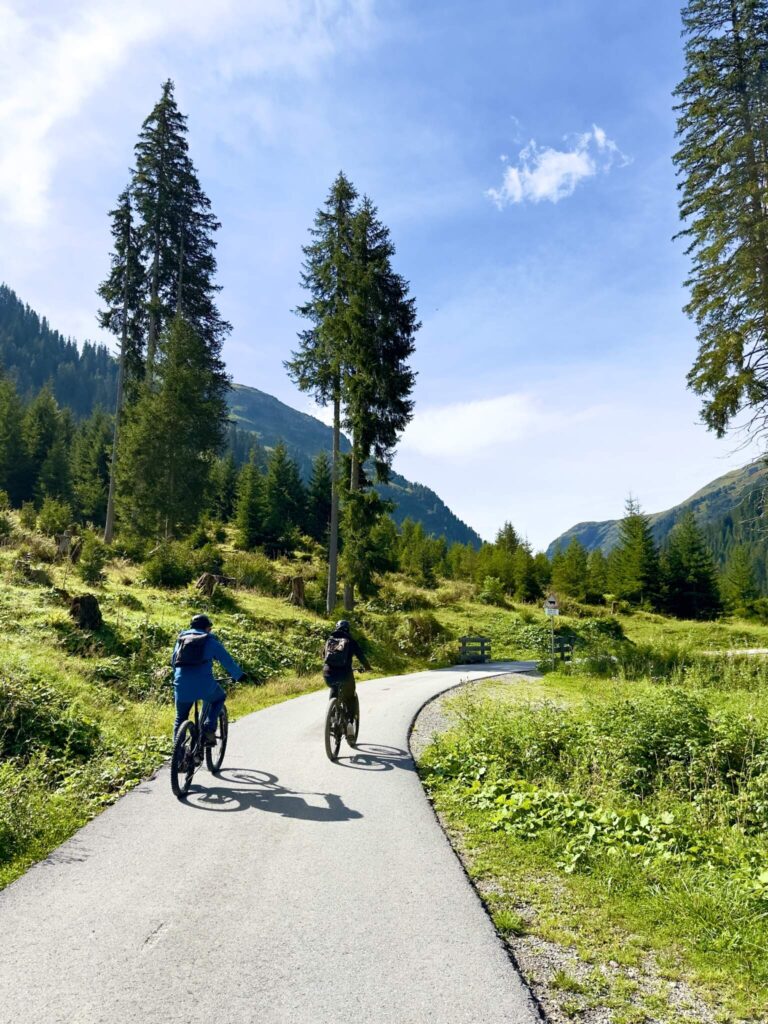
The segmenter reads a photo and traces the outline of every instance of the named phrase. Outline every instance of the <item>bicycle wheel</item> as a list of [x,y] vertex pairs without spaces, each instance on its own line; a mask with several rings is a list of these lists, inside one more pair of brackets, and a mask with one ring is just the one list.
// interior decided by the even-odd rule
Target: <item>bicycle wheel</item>
[[343,715],[339,700],[333,697],[329,702],[326,716],[325,727],[325,749],[328,757],[332,762],[337,759],[341,743],[343,722]]
[[226,749],[228,736],[228,716],[226,706],[223,706],[219,714],[216,731],[216,745],[212,747],[206,747],[205,752],[206,764],[209,771],[214,774],[218,772],[221,768]]
[[352,719],[354,726],[354,736],[352,740],[347,739],[348,745],[354,748],[356,745],[359,732],[360,720],[360,707],[358,695],[355,693],[353,704],[353,714]]
[[182,799],[188,792],[195,770],[194,756],[197,739],[197,730],[192,722],[186,721],[180,727],[176,736],[171,763],[171,782],[173,793],[178,799]]

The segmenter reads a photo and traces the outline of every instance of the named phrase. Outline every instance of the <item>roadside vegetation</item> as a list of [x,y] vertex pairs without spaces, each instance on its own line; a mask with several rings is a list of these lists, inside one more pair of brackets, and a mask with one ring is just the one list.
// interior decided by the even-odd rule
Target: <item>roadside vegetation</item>
[[764,831],[768,804],[768,711],[764,659],[725,653],[739,647],[764,647],[765,628],[738,622],[681,623],[638,612],[635,616],[564,620],[560,628],[574,639],[574,660],[552,672],[544,659],[545,674],[514,686],[486,683],[449,702],[455,724],[425,751],[420,765],[426,787],[463,854],[500,930],[514,943],[523,936],[567,950],[566,967],[538,979],[554,1019],[606,1020],[589,1015],[599,1007],[615,1022],[768,1021],[768,842]]

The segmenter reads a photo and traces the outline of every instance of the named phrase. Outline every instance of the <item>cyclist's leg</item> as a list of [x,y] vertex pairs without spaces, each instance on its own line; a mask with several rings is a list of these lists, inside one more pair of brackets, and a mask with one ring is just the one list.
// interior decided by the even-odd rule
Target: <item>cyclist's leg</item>
[[217,685],[215,691],[212,691],[206,703],[207,711],[203,724],[203,728],[210,732],[215,732],[217,726],[219,715],[226,699],[226,694],[222,687]]
[[175,737],[181,724],[188,719],[194,701],[183,701],[176,698],[175,702],[176,712],[175,720],[173,730],[173,736]]

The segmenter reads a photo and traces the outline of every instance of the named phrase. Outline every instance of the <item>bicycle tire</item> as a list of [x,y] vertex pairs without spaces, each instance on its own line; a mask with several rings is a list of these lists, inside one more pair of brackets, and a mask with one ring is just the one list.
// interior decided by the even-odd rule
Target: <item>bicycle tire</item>
[[228,737],[228,715],[226,706],[223,706],[219,714],[216,731],[217,737],[217,743],[215,747],[205,747],[205,757],[208,770],[213,774],[218,773],[221,768],[226,750]]
[[186,721],[180,727],[176,735],[171,763],[171,784],[174,795],[181,800],[186,796],[190,787],[196,766],[194,762],[194,751],[197,741],[197,730],[192,722]]
[[354,749],[356,746],[359,732],[360,720],[360,705],[358,696],[355,693],[354,702],[354,712],[352,720],[354,723],[354,737],[351,741],[347,738],[348,745]]
[[341,734],[342,730],[341,726],[339,710],[339,702],[337,698],[331,698],[328,705],[325,723],[325,749],[328,757],[332,762],[337,760],[341,742]]

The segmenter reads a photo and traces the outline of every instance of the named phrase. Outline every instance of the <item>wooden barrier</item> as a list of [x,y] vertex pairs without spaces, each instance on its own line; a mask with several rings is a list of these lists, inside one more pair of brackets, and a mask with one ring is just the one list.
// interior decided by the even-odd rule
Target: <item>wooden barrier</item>
[[460,664],[476,664],[489,662],[491,657],[491,643],[490,638],[477,636],[465,636],[460,638]]

